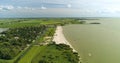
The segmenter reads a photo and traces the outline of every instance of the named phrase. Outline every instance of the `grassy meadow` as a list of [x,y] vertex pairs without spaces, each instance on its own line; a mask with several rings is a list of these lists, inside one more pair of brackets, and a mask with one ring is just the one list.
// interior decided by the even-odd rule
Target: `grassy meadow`
[[3,19],[1,20],[0,21],[0,28],[13,28],[20,27],[31,26],[35,26],[43,24],[44,25],[49,24],[53,24],[60,23],[62,22],[58,19],[52,19],[48,20],[44,19]]
[[32,48],[25,54],[27,55],[25,55],[20,59],[18,63],[31,63],[32,59],[39,53],[42,52],[40,51],[46,48],[44,47],[40,46],[42,47],[38,46],[32,46]]

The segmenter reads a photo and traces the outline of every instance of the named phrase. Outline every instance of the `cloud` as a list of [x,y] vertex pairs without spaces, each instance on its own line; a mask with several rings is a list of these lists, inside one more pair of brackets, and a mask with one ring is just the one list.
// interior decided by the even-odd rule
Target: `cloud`
[[44,6],[41,6],[42,11],[43,10],[48,9]]
[[14,9],[14,6],[10,5],[7,5],[3,6],[5,5],[0,5],[0,11],[10,10]]
[[70,8],[73,6],[71,4],[67,4],[67,7]]
[[13,14],[17,16],[17,15],[21,16],[19,15],[24,16],[52,16],[52,15],[56,17],[59,16],[105,16],[120,15],[120,3],[119,5],[120,1],[118,0],[4,0],[0,2],[1,6],[0,4],[0,12],[1,14],[3,10],[3,15],[13,15]]
[[27,7],[28,6],[24,7],[18,6],[14,9],[19,10],[35,10],[35,8]]

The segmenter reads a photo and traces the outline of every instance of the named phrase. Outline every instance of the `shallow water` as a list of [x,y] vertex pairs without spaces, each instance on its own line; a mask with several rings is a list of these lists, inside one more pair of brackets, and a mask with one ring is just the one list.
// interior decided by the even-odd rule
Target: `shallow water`
[[65,36],[66,38],[73,46],[78,52],[80,54],[82,63],[120,63],[120,36],[120,19],[116,18],[112,18],[108,19],[104,19],[89,21],[87,21],[87,23],[92,22],[99,22],[102,24],[87,24],[79,25],[81,24],[73,25],[68,25],[63,27]]

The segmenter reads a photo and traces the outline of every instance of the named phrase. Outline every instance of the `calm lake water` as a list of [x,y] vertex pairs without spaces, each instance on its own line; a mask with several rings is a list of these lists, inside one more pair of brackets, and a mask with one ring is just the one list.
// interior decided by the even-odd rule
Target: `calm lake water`
[[87,23],[92,22],[99,22],[102,24],[86,24],[68,25],[63,27],[65,36],[66,38],[78,52],[80,54],[82,63],[120,63],[120,18],[108,18],[110,19],[106,18],[108,19],[93,20],[87,21]]

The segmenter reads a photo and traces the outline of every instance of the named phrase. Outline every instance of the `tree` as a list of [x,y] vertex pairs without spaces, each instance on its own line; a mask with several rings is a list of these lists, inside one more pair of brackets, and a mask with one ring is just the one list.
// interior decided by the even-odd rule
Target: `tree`
[[49,63],[45,60],[40,60],[39,63]]

